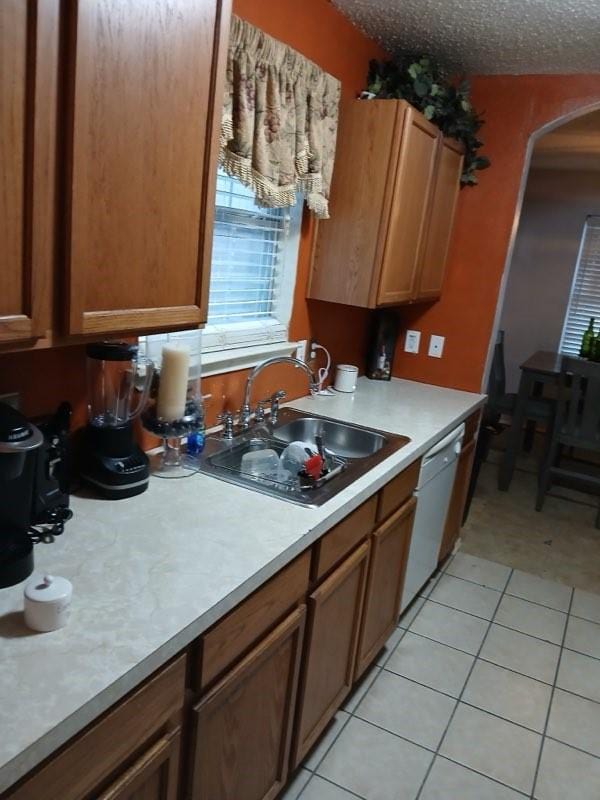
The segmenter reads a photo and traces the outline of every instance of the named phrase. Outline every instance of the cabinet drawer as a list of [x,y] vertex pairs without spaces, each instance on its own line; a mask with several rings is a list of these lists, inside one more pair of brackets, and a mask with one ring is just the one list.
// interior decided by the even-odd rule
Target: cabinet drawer
[[[130,759],[146,744],[162,733],[166,740],[168,732],[176,729],[184,702],[186,659],[182,656],[162,670],[132,695],[118,704],[114,709],[77,738],[8,796],[12,800],[38,800],[42,798],[59,798],[63,800],[80,800],[84,797],[102,797],[100,791],[119,769],[125,770]],[[149,752],[155,755],[153,748]]]
[[379,493],[379,503],[377,513],[377,522],[381,522],[401,507],[406,500],[411,496],[418,482],[421,460],[418,459],[387,484]]
[[310,551],[307,550],[239,605],[202,637],[200,650],[195,669],[195,682],[198,689],[204,688],[241,656],[260,638],[282,618],[286,613],[306,595],[308,588],[310,565]]
[[318,580],[353,550],[355,546],[374,529],[378,496],[374,495],[339,523],[330,531],[324,535],[320,541],[315,544],[311,579]]

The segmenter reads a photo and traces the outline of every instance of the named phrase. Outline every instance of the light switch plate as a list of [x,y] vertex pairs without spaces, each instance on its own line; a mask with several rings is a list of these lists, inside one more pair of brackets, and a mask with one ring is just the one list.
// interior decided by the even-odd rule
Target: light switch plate
[[428,355],[431,357],[442,358],[443,352],[445,341],[445,337],[437,335],[431,335],[429,343]]
[[417,354],[419,352],[420,344],[421,332],[413,330],[407,330],[405,336],[405,344],[404,348],[405,352]]

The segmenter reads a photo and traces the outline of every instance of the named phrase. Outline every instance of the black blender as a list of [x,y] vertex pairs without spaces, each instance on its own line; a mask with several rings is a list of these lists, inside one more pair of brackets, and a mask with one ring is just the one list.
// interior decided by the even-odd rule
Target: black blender
[[122,342],[102,342],[87,345],[88,421],[85,437],[85,449],[82,460],[82,479],[101,496],[110,499],[131,497],[145,491],[149,482],[149,464],[147,456],[136,443],[134,438],[133,421],[141,412],[147,400],[153,374],[153,365],[148,359],[138,357],[138,345]]

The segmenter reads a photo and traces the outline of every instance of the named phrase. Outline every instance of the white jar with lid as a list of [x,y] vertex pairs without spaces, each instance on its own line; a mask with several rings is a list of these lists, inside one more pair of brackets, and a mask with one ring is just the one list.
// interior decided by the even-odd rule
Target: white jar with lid
[[28,627],[36,631],[47,632],[64,627],[68,621],[72,596],[72,584],[68,579],[58,576],[44,575],[42,579],[36,577],[27,583],[24,590],[24,612],[25,622]]

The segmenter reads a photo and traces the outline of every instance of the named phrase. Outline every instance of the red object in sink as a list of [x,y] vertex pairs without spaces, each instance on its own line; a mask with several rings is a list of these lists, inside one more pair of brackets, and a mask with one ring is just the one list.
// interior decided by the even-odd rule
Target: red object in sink
[[304,470],[313,480],[317,480],[321,475],[323,464],[323,459],[318,453],[309,457],[304,463]]

